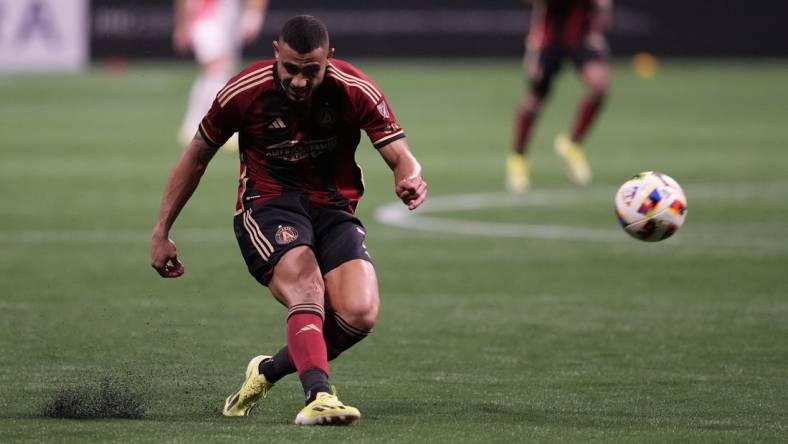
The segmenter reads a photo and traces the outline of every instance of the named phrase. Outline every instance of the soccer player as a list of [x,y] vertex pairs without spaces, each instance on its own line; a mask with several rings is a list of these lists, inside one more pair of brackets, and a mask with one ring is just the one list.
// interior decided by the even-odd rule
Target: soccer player
[[612,24],[612,0],[532,0],[531,26],[527,37],[524,63],[531,86],[524,96],[516,115],[513,141],[507,161],[507,188],[514,192],[523,192],[530,187],[530,165],[527,159],[528,142],[535,122],[550,91],[552,82],[564,59],[569,58],[578,70],[585,90],[569,133],[557,135],[554,145],[555,152],[565,161],[569,178],[576,184],[583,186],[590,184],[592,175],[583,150],[582,143],[590,127],[599,113],[607,93],[609,84],[609,52],[603,32]]
[[174,0],[175,22],[173,34],[173,46],[177,53],[192,52],[199,65],[199,72],[191,88],[186,111],[178,135],[179,143],[184,147],[190,142],[202,118],[209,108],[216,93],[235,72],[241,53],[241,47],[254,41],[262,28],[269,0]]
[[239,390],[227,397],[223,410],[224,416],[244,416],[284,376],[297,371],[305,394],[306,405],[295,418],[296,425],[353,424],[361,417],[358,410],[339,401],[329,383],[329,362],[370,334],[378,316],[379,299],[376,273],[365,245],[365,229],[353,213],[364,189],[361,172],[353,157],[363,129],[394,174],[394,192],[411,211],[420,206],[427,195],[427,186],[422,177],[420,164],[411,153],[404,134],[380,89],[350,63],[334,58],[325,24],[312,16],[300,15],[287,20],[273,46],[275,60],[261,61],[246,68],[222,87],[189,146],[183,151],[168,180],[151,243],[151,264],[162,277],[179,277],[185,272],[168,232],[194,190],[214,153],[236,131],[240,136],[240,174],[234,222],[236,237],[250,273],[288,309],[286,328],[287,345],[272,356],[257,355],[248,363],[245,380]]

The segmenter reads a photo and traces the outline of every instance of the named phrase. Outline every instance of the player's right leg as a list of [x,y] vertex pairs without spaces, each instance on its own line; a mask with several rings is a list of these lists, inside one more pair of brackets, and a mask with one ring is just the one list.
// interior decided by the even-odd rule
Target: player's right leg
[[[325,344],[322,340],[323,295],[324,289],[319,268],[311,249],[313,240],[311,223],[305,209],[309,198],[299,193],[288,194],[252,208],[248,208],[236,215],[234,221],[236,238],[250,273],[263,285],[268,286],[274,296],[289,309],[288,326],[288,342],[292,342],[290,336],[295,328],[295,334],[304,327],[308,327],[290,348],[296,352],[288,352],[288,367],[291,361],[297,364],[303,361],[304,338],[309,337],[306,353],[314,352],[316,364],[310,366],[320,368],[317,379],[326,381],[319,389],[328,390]],[[223,412],[228,416],[239,416],[248,414],[254,404],[266,394],[277,380],[269,380],[261,369],[261,363],[271,361],[269,357],[260,355],[252,359],[247,368],[246,379],[241,389],[229,396]],[[314,347],[311,332],[317,329],[320,340]],[[282,358],[278,352],[273,358]],[[296,320],[304,325],[295,325]]]
[[506,188],[513,192],[525,192],[530,186],[530,164],[527,157],[529,142],[534,126],[544,103],[549,94],[553,77],[560,69],[562,56],[560,48],[529,46],[524,57],[524,64],[529,80],[529,88],[518,108],[515,118],[511,149],[506,161]]
[[299,425],[352,425],[361,417],[359,411],[353,407],[344,405],[336,396],[330,385],[328,375],[328,359],[324,332],[324,300],[325,290],[323,278],[316,258],[312,249],[306,246],[299,246],[285,253],[276,266],[269,287],[274,296],[288,307],[287,336],[287,346],[290,357],[298,372],[305,394],[305,406],[296,416],[295,423]]
[[273,386],[273,383],[268,382],[265,377],[259,370],[259,364],[264,360],[269,358],[268,356],[260,355],[255,357],[248,363],[245,374],[245,379],[240,388],[226,399],[223,409],[223,416],[248,416],[251,411],[260,399],[266,397],[268,393]]
[[[369,255],[364,244],[366,233],[362,224],[352,215],[344,211],[321,209],[314,220],[315,230],[319,235],[315,240],[325,287],[326,303],[326,320],[324,324],[324,336],[329,360],[335,358],[368,336],[378,318],[379,298],[377,277]],[[333,392],[319,395],[316,400],[304,407],[296,418],[296,423],[304,425],[325,424],[349,425],[359,421],[360,415],[358,409],[343,404]]]
[[[312,403],[322,394],[331,394],[331,389],[328,379],[328,362],[325,342],[323,338],[324,300],[325,290],[321,273],[314,254],[309,245],[299,245],[285,251],[275,264],[270,280],[267,284],[273,296],[288,308],[287,329],[287,345],[289,357],[297,370],[303,386],[307,404]],[[260,398],[265,396],[272,386],[260,369],[260,363],[271,357],[261,355],[252,359],[248,365],[246,373],[246,380],[239,391],[227,398],[223,412],[227,416],[246,416]],[[274,236],[274,242],[280,244],[284,237]],[[293,229],[292,234],[296,235],[300,231],[291,226],[287,226]],[[262,236],[265,231],[261,229],[257,235]]]
[[[326,289],[327,304],[331,307],[324,325],[324,336],[327,347],[328,357],[334,359],[369,335],[378,317],[379,301],[377,279],[371,262],[360,258],[343,263],[326,274],[324,278]],[[356,408],[345,404],[337,398],[336,393],[333,389],[331,392],[321,392],[298,413],[294,423],[301,425],[353,425],[360,419],[360,411]]]

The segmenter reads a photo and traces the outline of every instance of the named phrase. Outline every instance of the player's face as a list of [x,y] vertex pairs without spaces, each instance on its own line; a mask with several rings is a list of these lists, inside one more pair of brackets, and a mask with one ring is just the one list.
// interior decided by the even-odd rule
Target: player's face
[[324,78],[329,59],[333,54],[333,50],[326,47],[319,47],[307,53],[299,53],[290,47],[287,43],[275,41],[273,43],[274,51],[277,62],[277,72],[281,85],[289,99],[298,102],[306,100],[320,85]]

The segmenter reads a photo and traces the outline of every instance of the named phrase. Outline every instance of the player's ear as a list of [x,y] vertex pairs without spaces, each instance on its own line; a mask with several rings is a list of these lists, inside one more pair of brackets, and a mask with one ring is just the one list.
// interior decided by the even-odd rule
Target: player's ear
[[279,44],[277,40],[273,40],[275,41],[272,41],[272,45],[274,56],[277,60],[279,56]]
[[327,59],[333,58],[334,56],[335,48],[331,47],[328,52]]

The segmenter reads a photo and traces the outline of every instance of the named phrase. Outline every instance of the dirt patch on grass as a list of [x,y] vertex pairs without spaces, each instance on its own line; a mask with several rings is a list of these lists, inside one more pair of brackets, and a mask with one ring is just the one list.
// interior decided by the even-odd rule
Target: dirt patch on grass
[[140,385],[130,381],[125,381],[110,377],[104,377],[99,381],[91,383],[63,388],[56,393],[53,399],[41,407],[41,416],[53,418],[84,419],[115,418],[132,419],[141,419],[145,416],[146,404],[139,390]]

